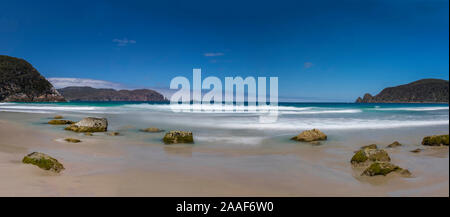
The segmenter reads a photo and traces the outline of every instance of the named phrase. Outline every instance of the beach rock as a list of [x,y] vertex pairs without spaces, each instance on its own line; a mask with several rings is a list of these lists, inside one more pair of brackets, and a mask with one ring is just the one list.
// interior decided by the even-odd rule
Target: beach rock
[[73,138],[65,138],[67,139],[63,139],[67,142],[73,143],[77,143],[81,142],[81,140]]
[[376,144],[373,144],[369,145],[363,146],[359,149],[361,150],[368,149],[378,149],[377,145]]
[[85,132],[87,133],[84,133],[84,135],[89,136],[93,136],[93,133],[89,132]]
[[47,155],[42,153],[37,152],[33,152],[23,158],[22,162],[26,164],[32,164],[37,166],[42,169],[52,171],[58,173],[65,169],[64,168],[62,164],[58,162],[58,160]]
[[163,142],[166,144],[186,143],[193,143],[193,136],[192,132],[184,131],[171,131],[167,133],[166,133],[163,139]]
[[376,162],[374,163],[373,163],[368,167],[364,171],[361,175],[364,176],[375,176],[382,175],[384,176],[390,173],[395,171],[396,172],[409,173],[409,170],[408,172],[404,172],[402,168],[401,168],[396,165],[390,163],[384,162]]
[[117,136],[121,134],[118,132],[109,132],[108,135],[111,136]]
[[69,126],[64,129],[66,130],[70,130],[76,132],[106,132],[107,130],[108,123],[106,118],[101,118],[87,117],[76,123]]
[[429,146],[440,146],[444,145],[445,146],[449,146],[449,135],[434,135],[432,136],[428,136],[423,138],[422,145]]
[[411,151],[413,153],[420,153],[423,149],[418,148]]
[[152,127],[149,128],[142,129],[139,131],[146,132],[154,133],[161,132],[165,131],[158,128]]
[[403,145],[397,141],[394,142],[386,147],[390,148],[393,148],[398,147]]
[[362,164],[368,162],[390,162],[390,158],[388,154],[385,150],[381,149],[374,148],[374,146],[368,146],[360,150],[355,153],[351,160],[352,165]]
[[298,135],[292,138],[292,140],[300,141],[305,142],[310,142],[315,141],[326,140],[327,138],[327,137],[324,133],[317,129],[313,129],[311,130],[306,130],[302,132]]
[[53,119],[62,119],[64,117],[60,115],[56,115],[58,116],[54,116]]
[[74,122],[69,120],[65,120],[56,119],[48,121],[48,124],[55,125],[62,125],[73,124]]

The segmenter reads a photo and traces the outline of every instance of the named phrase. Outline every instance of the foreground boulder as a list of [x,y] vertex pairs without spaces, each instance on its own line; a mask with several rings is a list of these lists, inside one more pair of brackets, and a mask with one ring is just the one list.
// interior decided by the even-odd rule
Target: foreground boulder
[[381,175],[385,176],[390,173],[393,172],[397,172],[402,175],[405,176],[410,176],[411,174],[408,170],[401,168],[396,165],[386,162],[374,162],[376,163],[372,163],[368,168],[367,167],[361,175],[366,176],[374,176]]
[[311,142],[315,141],[326,140],[327,139],[327,135],[324,134],[324,133],[317,129],[314,129],[310,130],[306,130],[302,132],[298,135],[290,139],[303,142]]
[[69,126],[64,129],[66,130],[70,130],[76,132],[105,132],[107,131],[108,123],[106,118],[101,118],[87,117],[76,123]]
[[449,135],[434,135],[432,136],[428,136],[423,138],[422,145],[431,146],[440,146],[442,145],[449,146]]
[[165,131],[155,127],[150,127],[150,128],[141,129],[140,131],[145,132],[155,133],[160,132],[161,132]]
[[73,124],[74,122],[69,120],[65,120],[56,119],[48,121],[48,124],[55,125],[62,125]]
[[45,154],[37,152],[33,152],[23,158],[22,162],[26,164],[32,164],[37,166],[42,169],[52,171],[58,173],[65,169],[64,168],[62,164],[60,163],[55,159]]
[[369,162],[390,162],[391,159],[386,151],[382,149],[378,149],[375,145],[368,145],[370,146],[365,146],[355,153],[351,160],[351,163],[355,165],[358,164],[363,164]]
[[186,143],[193,143],[194,141],[192,132],[184,131],[168,131],[170,132],[166,133],[163,139],[163,142],[166,144]]

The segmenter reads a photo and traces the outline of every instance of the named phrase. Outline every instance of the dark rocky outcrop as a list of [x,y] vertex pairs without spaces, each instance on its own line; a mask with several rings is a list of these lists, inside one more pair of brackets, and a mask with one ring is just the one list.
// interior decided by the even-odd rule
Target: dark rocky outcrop
[[387,148],[393,148],[398,147],[403,145],[397,141],[392,142],[394,143],[388,145]]
[[155,102],[167,101],[167,99],[161,94],[153,90],[146,89],[126,90],[118,90],[101,88],[83,87],[76,87],[67,87],[57,90],[69,101],[157,101]]
[[365,94],[363,98],[359,97],[356,101],[358,103],[449,103],[449,81],[437,79],[423,79],[411,83],[394,87],[384,88],[380,93],[373,97],[371,94]]
[[58,173],[64,170],[64,166],[54,158],[45,154],[37,152],[33,152],[23,158],[22,162],[26,164],[32,164],[37,166],[42,169],[52,171]]
[[53,87],[51,83],[44,78],[32,65],[25,60],[8,56],[0,55],[0,101],[9,102],[58,102],[65,101],[64,97],[58,93],[58,91]]

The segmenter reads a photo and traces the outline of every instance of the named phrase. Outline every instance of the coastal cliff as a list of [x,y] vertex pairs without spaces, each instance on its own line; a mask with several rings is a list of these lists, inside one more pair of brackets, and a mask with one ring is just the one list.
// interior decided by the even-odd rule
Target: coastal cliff
[[0,102],[58,102],[65,101],[64,97],[58,93],[58,91],[53,87],[51,83],[44,78],[32,65],[25,60],[4,55],[0,55]]
[[449,81],[438,79],[423,79],[411,83],[394,87],[385,88],[378,94],[375,97],[368,93],[365,94],[363,98],[359,97],[356,101],[356,103],[449,103]]
[[72,101],[158,101],[167,101],[167,99],[161,94],[153,90],[146,89],[126,90],[118,90],[101,88],[83,87],[77,87],[74,86],[70,87],[66,87],[58,90],[67,100]]

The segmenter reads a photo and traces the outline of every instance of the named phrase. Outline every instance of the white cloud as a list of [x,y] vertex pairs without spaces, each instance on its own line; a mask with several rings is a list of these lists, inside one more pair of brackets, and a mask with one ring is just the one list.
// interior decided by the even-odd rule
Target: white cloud
[[95,88],[103,88],[122,89],[127,89],[124,85],[117,83],[101,80],[88,79],[80,78],[48,78],[47,80],[56,88],[62,88],[70,86],[87,86]]
[[118,38],[111,40],[118,45],[116,46],[127,46],[129,44],[136,44],[136,41],[134,40],[128,40],[127,38],[121,39],[116,39]]
[[216,53],[204,53],[204,56],[207,57],[212,57],[223,56],[224,54],[225,53],[218,52]]

